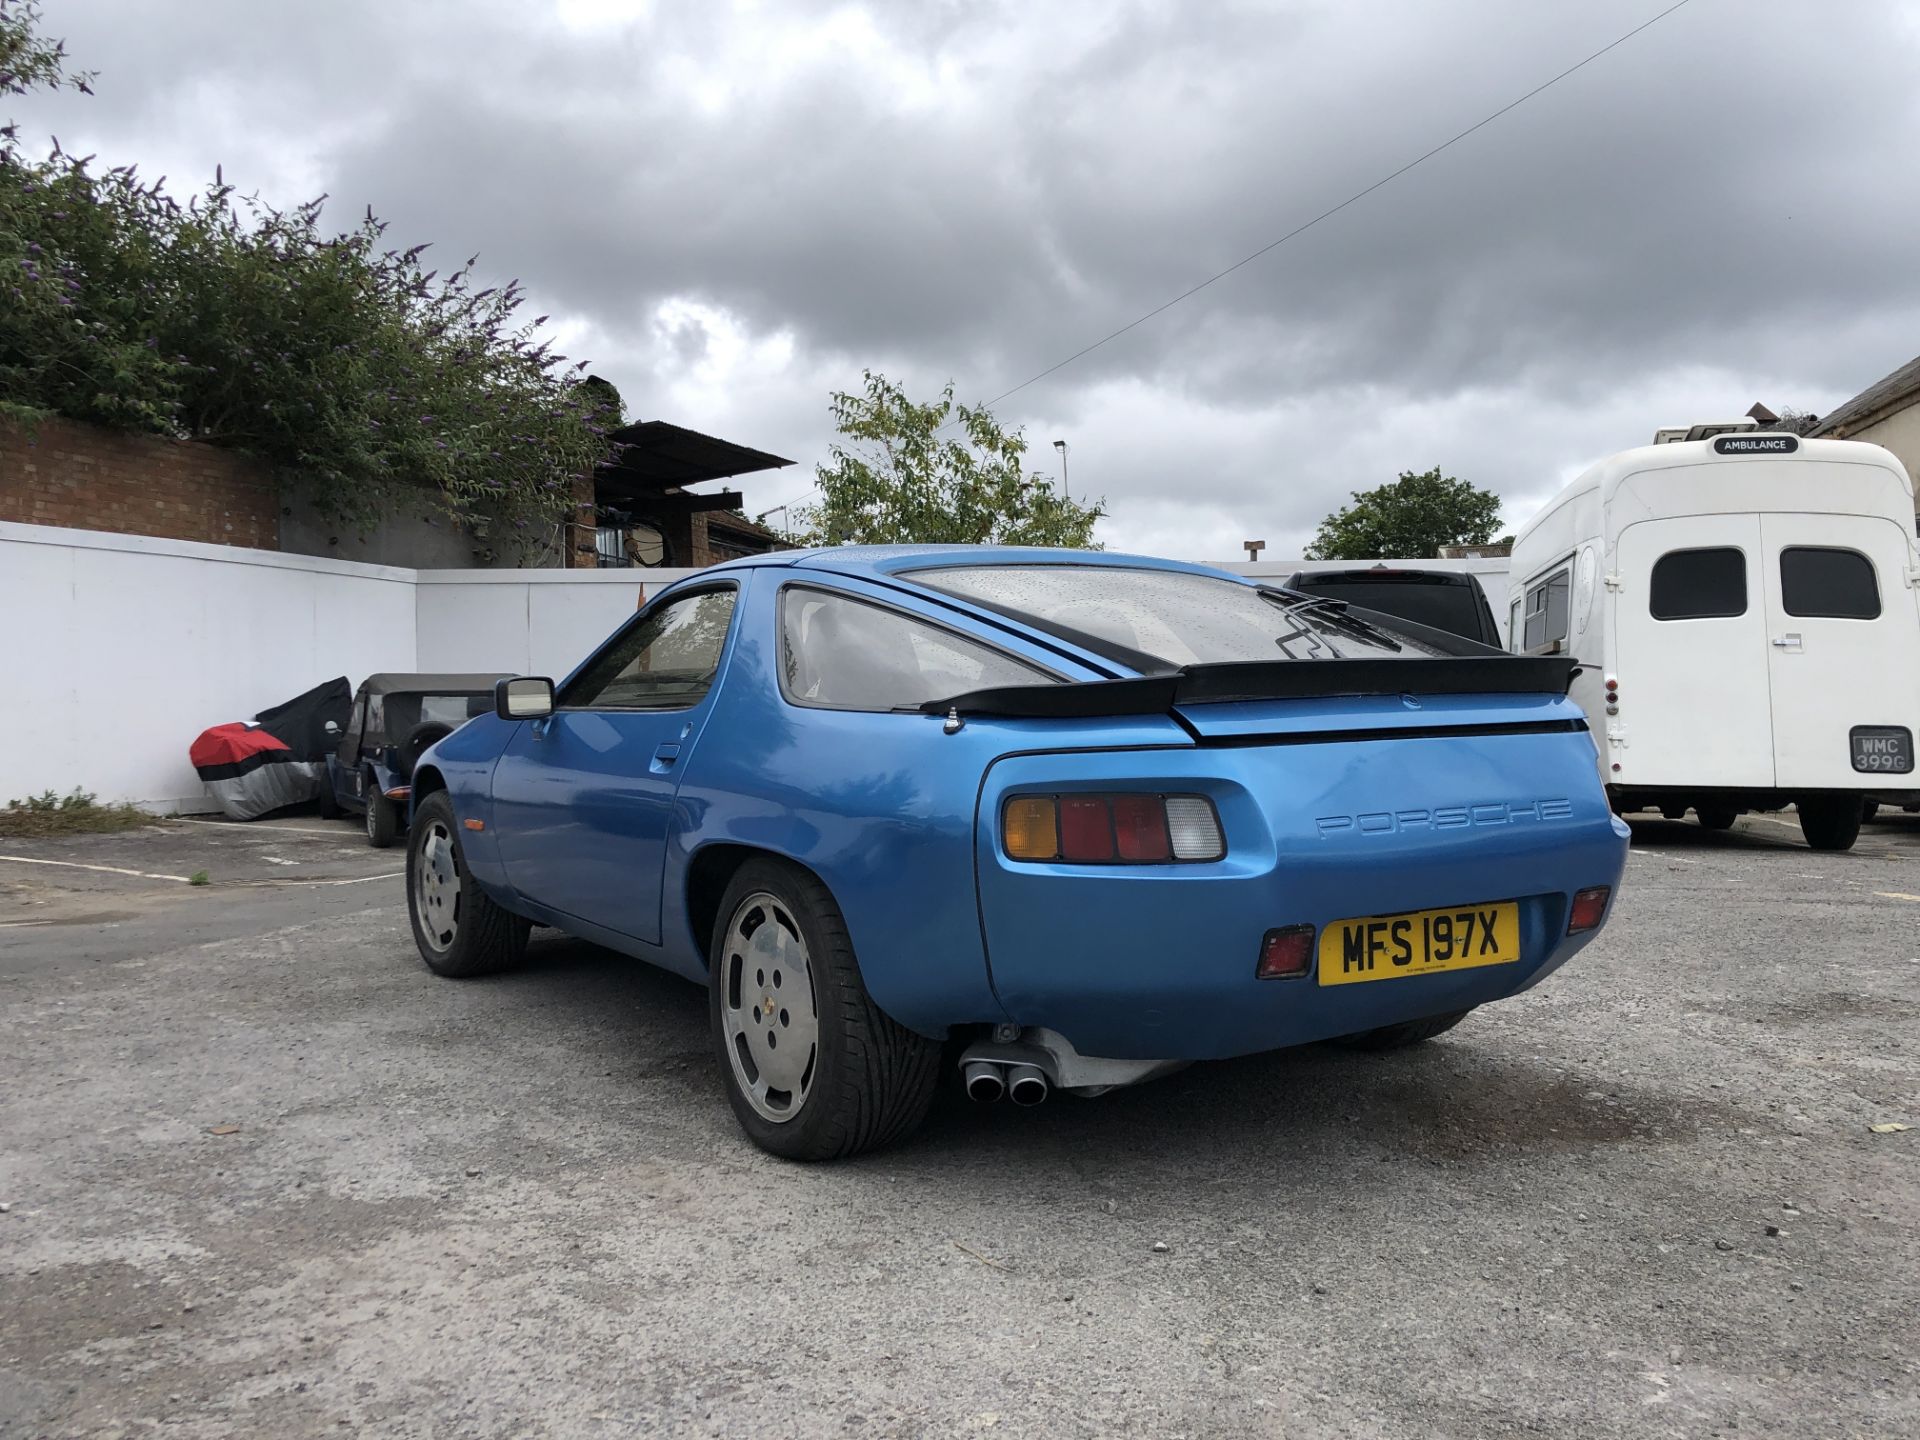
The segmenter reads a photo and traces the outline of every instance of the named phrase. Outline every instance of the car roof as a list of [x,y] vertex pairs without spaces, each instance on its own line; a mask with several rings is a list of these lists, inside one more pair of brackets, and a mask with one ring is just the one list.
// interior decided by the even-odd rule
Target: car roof
[[370,694],[415,693],[451,694],[491,692],[497,681],[510,677],[504,674],[460,673],[416,673],[384,672],[371,675],[362,683],[361,690]]
[[1289,585],[1309,584],[1329,579],[1353,580],[1361,579],[1404,581],[1412,580],[1444,584],[1469,584],[1472,578],[1467,572],[1446,570],[1430,570],[1411,567],[1391,567],[1377,564],[1372,566],[1356,566],[1348,569],[1304,571],[1296,573],[1289,581]]
[[846,546],[782,552],[727,564],[776,563],[857,576],[884,577],[919,569],[951,565],[976,567],[1045,564],[1116,568],[1133,568],[1198,574],[1242,582],[1243,577],[1198,564],[1127,553],[1045,547],[969,545],[904,545],[896,546]]

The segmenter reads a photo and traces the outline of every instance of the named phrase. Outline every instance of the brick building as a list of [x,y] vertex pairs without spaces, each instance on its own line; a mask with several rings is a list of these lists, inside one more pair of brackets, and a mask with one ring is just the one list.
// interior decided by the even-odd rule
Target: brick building
[[576,491],[576,504],[565,564],[697,567],[784,547],[785,542],[740,513],[744,495],[730,488],[702,494],[687,487],[788,466],[793,461],[654,419],[627,425],[611,434],[617,448],[614,460],[596,470],[590,500],[584,482]]
[[49,417],[32,427],[0,423],[0,520],[279,550],[281,507],[278,488],[267,468],[247,457],[204,444],[110,431]]
[[[418,504],[398,507],[371,535],[359,536],[326,521],[296,496],[284,493],[270,467],[242,454],[209,444],[113,431],[50,417],[30,427],[0,421],[0,520],[319,555],[340,559],[432,569],[487,568],[502,562],[440,513],[432,495],[422,490]],[[786,466],[788,460],[656,420],[616,431],[617,457],[576,487],[576,505],[558,527],[541,564],[697,567],[782,547],[783,540],[738,513],[744,497],[731,489],[701,495],[691,485]]]

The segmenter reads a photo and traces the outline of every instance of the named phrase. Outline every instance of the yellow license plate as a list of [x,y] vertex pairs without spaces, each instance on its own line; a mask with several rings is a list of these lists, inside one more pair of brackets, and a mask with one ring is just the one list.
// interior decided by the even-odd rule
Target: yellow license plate
[[1328,925],[1319,939],[1318,978],[1321,985],[1356,983],[1509,963],[1520,959],[1518,908],[1516,902],[1500,902],[1342,920]]

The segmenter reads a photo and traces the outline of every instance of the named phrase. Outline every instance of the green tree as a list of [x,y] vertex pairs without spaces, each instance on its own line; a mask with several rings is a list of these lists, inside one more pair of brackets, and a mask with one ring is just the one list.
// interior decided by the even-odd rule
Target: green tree
[[1021,431],[1006,432],[986,409],[955,405],[951,382],[934,403],[918,404],[884,374],[864,371],[864,393],[835,392],[830,405],[841,439],[830,448],[830,462],[815,467],[821,499],[795,514],[807,544],[985,543],[1092,548],[1093,525],[1105,512],[1101,501],[1086,506],[1068,499],[1045,475],[1025,469],[1027,443]]
[[1319,560],[1433,557],[1444,545],[1488,543],[1498,525],[1501,500],[1496,494],[1442,473],[1437,467],[1424,473],[1402,472],[1398,480],[1370,491],[1352,493],[1353,503],[1324,518],[1304,558]]
[[[526,323],[520,284],[481,286],[471,261],[443,275],[422,262],[427,247],[387,248],[384,223],[370,215],[345,233],[322,226],[323,197],[285,211],[239,193],[221,178],[183,204],[128,165],[102,171],[57,147],[43,160],[25,157],[10,130],[0,141],[0,415],[29,422],[44,414],[229,446],[262,458],[322,513],[364,531],[425,488],[451,517],[505,554],[543,537],[570,501],[574,481],[606,456],[619,405],[609,386],[587,386],[539,334],[546,316]],[[34,38],[35,8],[0,1],[0,90],[69,83],[60,46]]]

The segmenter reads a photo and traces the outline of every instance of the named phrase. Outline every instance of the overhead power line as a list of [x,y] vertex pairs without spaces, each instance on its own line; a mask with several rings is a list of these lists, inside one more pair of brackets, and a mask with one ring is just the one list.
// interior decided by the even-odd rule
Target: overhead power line
[[1557,74],[1385,176],[1216,273],[984,403],[991,407],[1053,374],[1188,299],[1422,165],[1582,69],[1689,4],[1691,0],[1679,0]]

